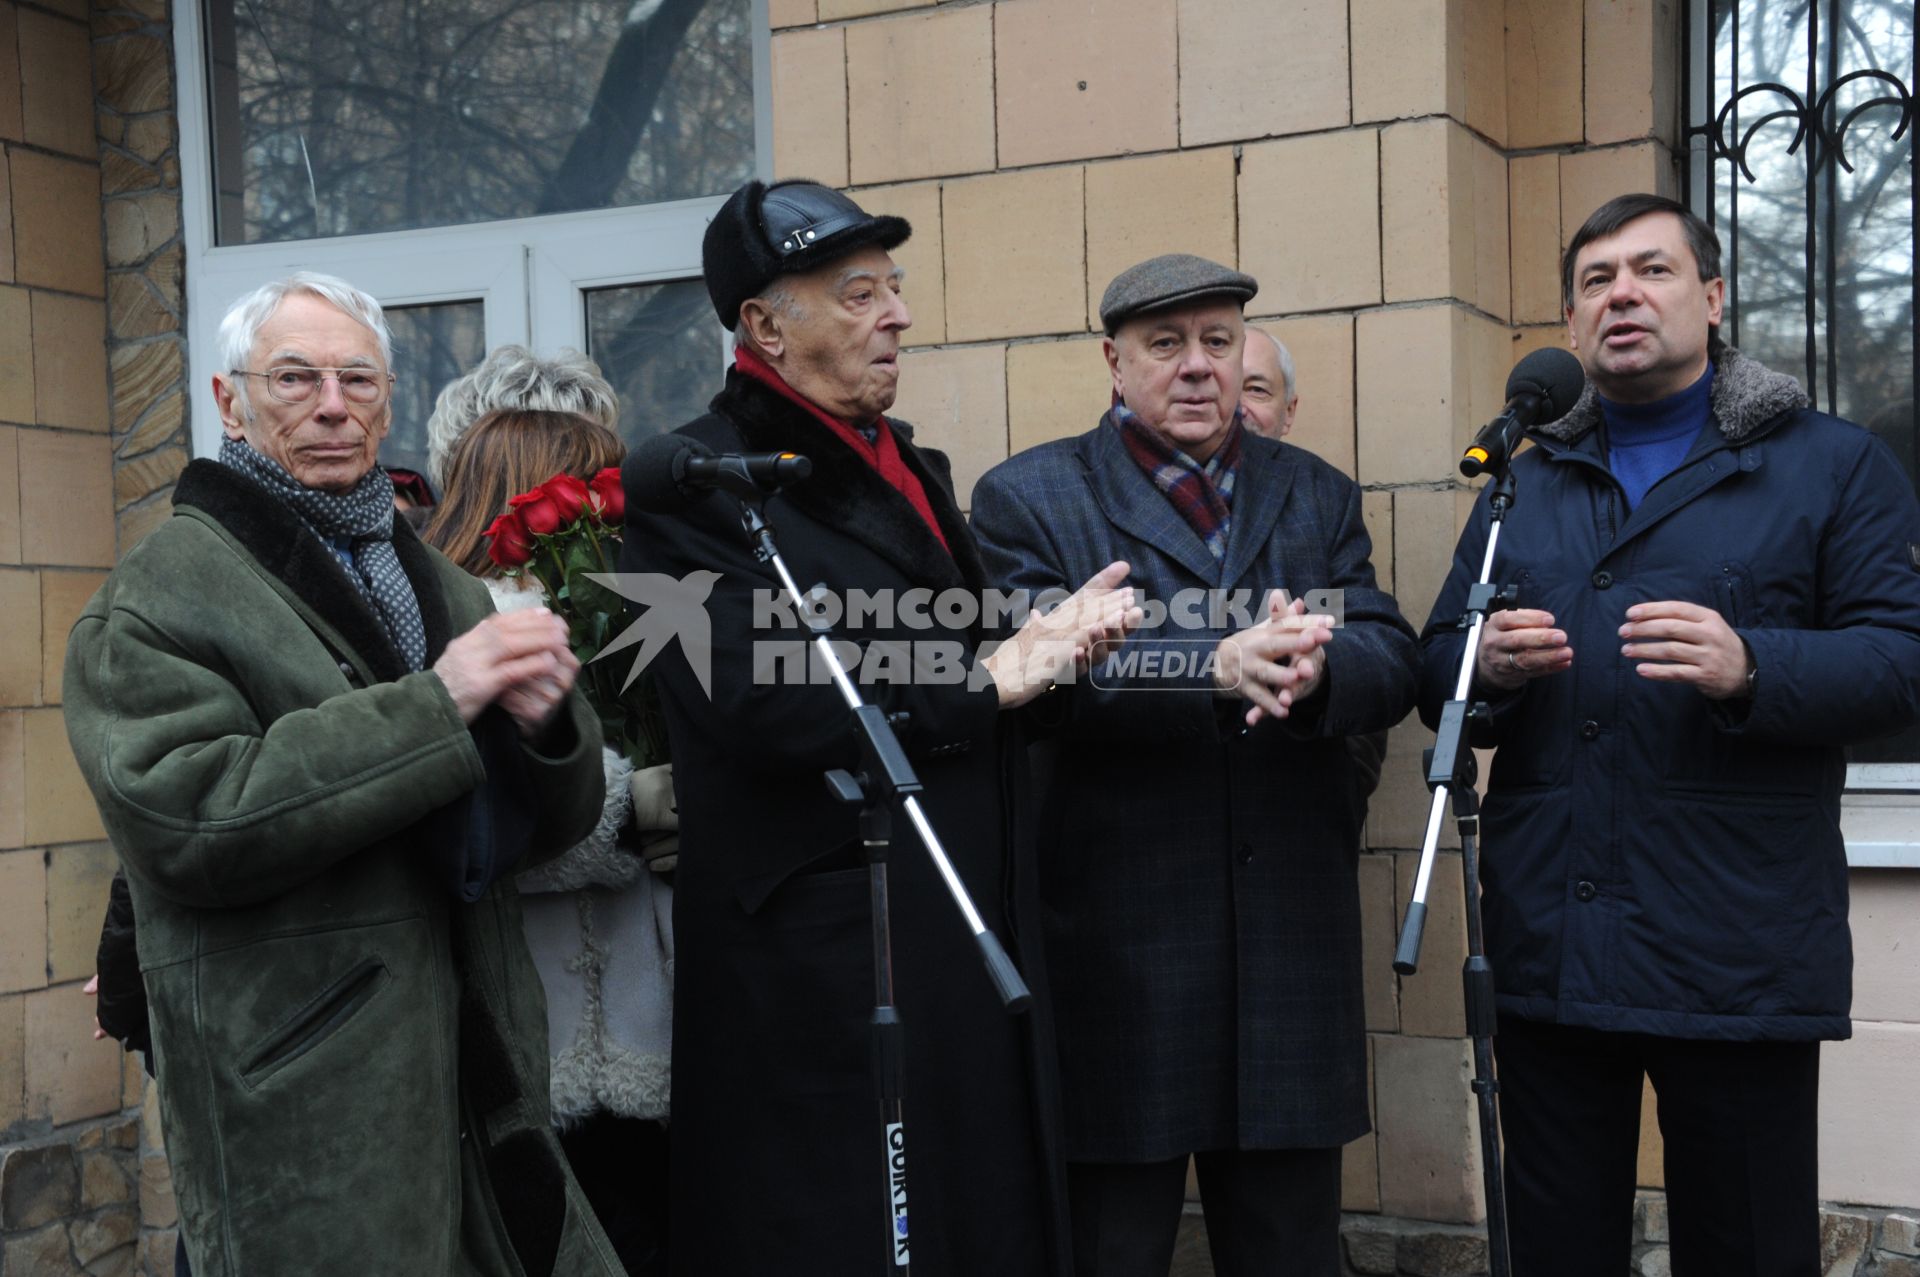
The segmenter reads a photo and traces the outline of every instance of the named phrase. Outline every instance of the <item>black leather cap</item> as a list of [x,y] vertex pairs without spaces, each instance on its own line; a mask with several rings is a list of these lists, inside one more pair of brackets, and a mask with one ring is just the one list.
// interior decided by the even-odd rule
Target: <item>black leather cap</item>
[[733,331],[742,303],[764,291],[779,275],[806,272],[870,243],[891,251],[911,235],[910,224],[897,216],[871,216],[845,195],[829,187],[802,179],[791,179],[768,186],[756,180],[747,182],[728,199],[707,227],[703,241],[703,272],[708,292],[723,325]]

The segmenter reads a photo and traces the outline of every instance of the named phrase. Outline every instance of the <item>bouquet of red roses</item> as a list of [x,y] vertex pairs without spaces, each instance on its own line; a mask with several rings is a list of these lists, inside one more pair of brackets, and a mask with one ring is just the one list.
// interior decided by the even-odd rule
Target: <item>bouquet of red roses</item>
[[490,559],[513,575],[530,574],[543,586],[550,607],[569,624],[571,649],[582,665],[578,685],[601,719],[604,740],[640,770],[669,761],[664,720],[651,678],[646,672],[628,681],[618,662],[595,660],[624,627],[625,607],[619,595],[591,577],[614,572],[624,511],[624,496],[618,469],[606,468],[587,481],[565,472],[509,500],[509,509],[487,529]]

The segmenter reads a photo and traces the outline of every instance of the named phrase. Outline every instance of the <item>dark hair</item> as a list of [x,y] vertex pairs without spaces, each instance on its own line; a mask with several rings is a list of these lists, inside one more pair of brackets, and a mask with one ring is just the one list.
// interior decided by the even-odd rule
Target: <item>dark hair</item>
[[444,494],[421,538],[474,576],[499,576],[501,571],[488,556],[485,530],[508,508],[508,498],[531,489],[562,472],[589,480],[602,469],[619,465],[626,450],[621,440],[604,426],[585,417],[565,412],[505,409],[484,416],[463,433],[446,460]]
[[1654,194],[1635,193],[1617,197],[1604,204],[1590,215],[1571,239],[1561,258],[1561,278],[1564,307],[1571,309],[1574,297],[1574,270],[1579,253],[1589,243],[1615,234],[1630,222],[1653,213],[1671,213],[1680,220],[1688,245],[1694,256],[1701,281],[1710,281],[1721,276],[1721,248],[1716,234],[1706,222],[1674,200]]

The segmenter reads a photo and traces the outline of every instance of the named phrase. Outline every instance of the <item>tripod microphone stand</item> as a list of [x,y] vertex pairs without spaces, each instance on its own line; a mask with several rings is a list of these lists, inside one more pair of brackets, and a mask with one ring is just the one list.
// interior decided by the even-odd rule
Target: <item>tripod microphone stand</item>
[[[772,566],[852,716],[862,752],[857,773],[835,768],[824,775],[829,790],[838,801],[859,805],[861,837],[868,866],[873,938],[875,1004],[871,1019],[873,1064],[883,1123],[888,1265],[904,1276],[910,1267],[906,1139],[902,1103],[904,1092],[904,1028],[894,1003],[888,874],[894,811],[903,811],[928,853],[970,931],[1002,1003],[1011,1015],[1025,1011],[1031,1003],[1031,994],[1007,952],[982,919],[917,799],[922,786],[894,731],[896,720],[864,700],[836,657],[830,639],[830,625],[800,603],[802,596],[775,543],[773,533],[752,500],[741,500],[741,522],[758,558]],[[746,496],[736,484],[725,484],[736,495]]]
[[1415,884],[1393,964],[1394,971],[1405,976],[1417,972],[1431,874],[1447,799],[1451,794],[1461,845],[1467,948],[1463,977],[1467,1029],[1473,1043],[1474,1077],[1471,1088],[1477,1097],[1491,1277],[1512,1277],[1498,1119],[1498,1085],[1493,1058],[1496,1017],[1493,971],[1485,955],[1479,888],[1478,848],[1479,818],[1475,759],[1467,738],[1473,725],[1489,717],[1487,704],[1468,700],[1487,614],[1513,606],[1517,596],[1513,586],[1497,591],[1490,579],[1504,518],[1515,499],[1515,482],[1505,458],[1497,468],[1489,500],[1491,522],[1479,579],[1469,591],[1467,608],[1459,623],[1467,636],[1451,699],[1444,705],[1434,745],[1425,751],[1426,779],[1433,792]]

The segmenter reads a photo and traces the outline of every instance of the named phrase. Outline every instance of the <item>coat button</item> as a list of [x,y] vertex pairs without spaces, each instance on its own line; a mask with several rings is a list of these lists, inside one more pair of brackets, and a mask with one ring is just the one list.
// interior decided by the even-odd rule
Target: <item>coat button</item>
[[1577,900],[1583,903],[1592,901],[1598,893],[1596,886],[1590,881],[1582,880],[1576,883],[1574,894]]
[[1238,849],[1238,858],[1241,865],[1250,865],[1254,858],[1254,851],[1251,843],[1243,842]]
[[1586,720],[1581,724],[1580,733],[1582,739],[1588,741],[1596,740],[1600,733],[1599,724],[1593,720]]
[[1591,579],[1593,586],[1597,589],[1604,590],[1610,588],[1614,581],[1611,573],[1604,569],[1594,573]]

